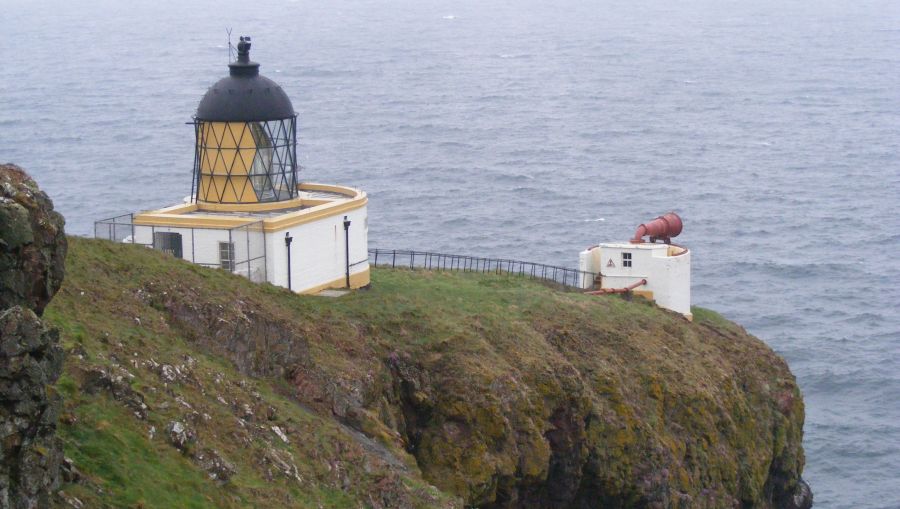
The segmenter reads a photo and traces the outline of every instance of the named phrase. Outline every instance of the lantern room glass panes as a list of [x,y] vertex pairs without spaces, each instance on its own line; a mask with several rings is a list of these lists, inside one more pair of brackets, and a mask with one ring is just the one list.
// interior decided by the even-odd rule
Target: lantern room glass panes
[[219,203],[251,203],[280,201],[294,198],[297,193],[295,137],[296,118],[259,122],[222,122],[196,121],[197,146],[195,168],[196,198],[200,201]]

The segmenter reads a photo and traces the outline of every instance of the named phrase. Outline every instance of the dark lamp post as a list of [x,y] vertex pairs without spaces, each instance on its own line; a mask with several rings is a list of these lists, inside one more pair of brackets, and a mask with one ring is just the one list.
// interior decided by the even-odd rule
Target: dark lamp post
[[289,290],[293,289],[292,288],[291,279],[291,251],[290,247],[294,237],[291,237],[289,232],[285,232],[285,244],[287,251],[287,285]]
[[349,229],[351,222],[348,218],[348,216],[344,216],[344,220],[343,222],[345,233],[345,262],[346,270],[345,274],[346,283],[346,287],[350,289],[350,272],[349,249]]

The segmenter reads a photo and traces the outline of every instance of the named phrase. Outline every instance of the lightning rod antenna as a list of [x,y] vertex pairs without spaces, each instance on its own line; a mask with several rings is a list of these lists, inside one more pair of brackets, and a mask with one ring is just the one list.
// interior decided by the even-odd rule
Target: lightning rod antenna
[[232,61],[233,50],[233,46],[231,40],[231,35],[232,29],[230,28],[226,28],[226,32],[228,36],[228,61],[229,65],[233,60]]

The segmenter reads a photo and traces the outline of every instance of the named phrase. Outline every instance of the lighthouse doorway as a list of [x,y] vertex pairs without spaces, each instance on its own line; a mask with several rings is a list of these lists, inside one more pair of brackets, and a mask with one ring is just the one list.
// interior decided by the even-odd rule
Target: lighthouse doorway
[[153,237],[153,248],[170,254],[179,259],[183,258],[182,237],[181,233],[167,232],[154,232]]

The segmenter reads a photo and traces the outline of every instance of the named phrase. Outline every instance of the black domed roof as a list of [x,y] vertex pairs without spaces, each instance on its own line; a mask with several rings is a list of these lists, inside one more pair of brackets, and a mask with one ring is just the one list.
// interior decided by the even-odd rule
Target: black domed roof
[[230,75],[216,82],[206,93],[199,103],[196,114],[197,120],[214,121],[263,121],[284,119],[294,117],[295,113],[290,99],[277,83],[259,74],[259,64],[249,60],[250,38],[241,37],[238,47],[238,60],[229,64]]

